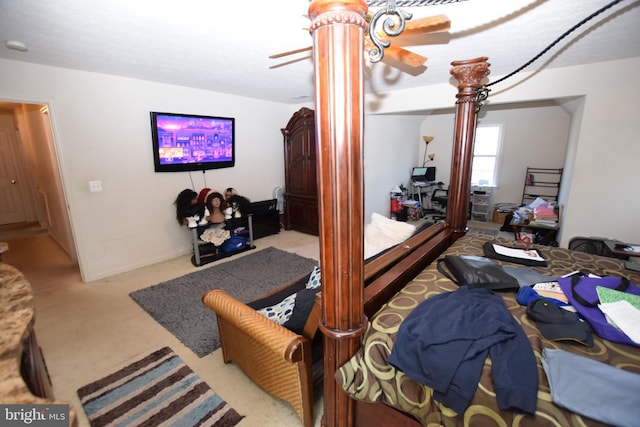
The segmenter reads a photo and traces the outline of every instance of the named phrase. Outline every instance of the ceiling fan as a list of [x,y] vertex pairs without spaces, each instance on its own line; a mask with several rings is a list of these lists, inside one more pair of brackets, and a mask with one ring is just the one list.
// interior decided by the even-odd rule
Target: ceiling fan
[[[425,44],[425,42],[432,42],[436,38],[429,35],[437,33],[447,33],[450,29],[451,21],[444,15],[439,15],[435,16],[427,17],[407,21],[403,33],[393,38],[393,43],[384,49],[384,55],[382,62],[411,74],[418,74],[425,70],[424,64],[428,58],[404,48],[400,45],[410,45]],[[310,46],[283,52],[269,56],[270,59],[277,59],[292,55],[311,51],[313,47]],[[269,68],[276,68],[310,58],[308,56],[303,56],[281,63],[273,65]],[[369,31],[365,31],[365,52],[369,52],[374,46],[369,35]],[[365,17],[366,22],[370,24],[372,15],[369,12]],[[382,39],[384,36],[381,29],[378,33],[378,37]]]

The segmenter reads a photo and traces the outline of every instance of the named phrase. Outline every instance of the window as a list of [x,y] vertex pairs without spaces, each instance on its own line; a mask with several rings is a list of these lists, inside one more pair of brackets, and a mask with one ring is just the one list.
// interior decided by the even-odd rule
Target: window
[[471,185],[482,186],[493,186],[497,185],[498,156],[500,151],[501,129],[501,125],[479,126],[476,131],[472,168],[471,181]]

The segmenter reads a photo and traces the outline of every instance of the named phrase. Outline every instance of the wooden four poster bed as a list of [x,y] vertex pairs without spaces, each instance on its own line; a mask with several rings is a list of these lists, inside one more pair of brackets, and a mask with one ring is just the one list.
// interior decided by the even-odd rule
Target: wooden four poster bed
[[[323,335],[324,355],[324,411],[322,423],[326,426],[512,425],[602,425],[553,405],[550,401],[548,385],[541,374],[536,417],[524,417],[511,413],[505,416],[485,397],[474,397],[473,404],[478,416],[471,413],[456,417],[451,411],[429,399],[429,392],[421,410],[421,421],[395,408],[378,393],[378,397],[362,400],[353,398],[363,390],[346,392],[357,370],[340,369],[355,355],[362,357],[363,336],[371,335],[370,322],[376,312],[406,285],[427,287],[427,293],[451,291],[451,282],[445,285],[432,263],[444,253],[469,253],[477,255],[482,242],[466,235],[466,209],[469,199],[470,174],[477,115],[483,84],[489,73],[488,57],[452,62],[451,74],[458,82],[449,201],[446,220],[422,232],[425,237],[419,247],[408,248],[405,256],[365,287],[365,274],[363,250],[364,214],[363,161],[364,99],[363,91],[364,19],[368,4],[363,0],[314,0],[309,7],[315,74],[315,96],[320,228],[320,263],[322,267],[322,308],[319,327]],[[552,265],[558,272],[577,267],[605,274],[624,272],[620,261],[578,256],[565,249],[554,249],[555,253],[543,252],[546,257],[569,257]],[[619,357],[632,371],[640,372],[640,354],[637,348],[609,343],[595,336],[597,345],[593,351],[581,351],[603,361]],[[525,329],[537,352],[544,346],[562,346],[571,344],[555,344],[534,333],[535,327],[529,323]],[[505,299],[514,316],[521,320],[524,307],[518,308]],[[626,274],[633,283],[640,283],[640,275]],[[483,385],[481,389],[490,397],[493,393]],[[402,383],[398,395],[404,392]]]

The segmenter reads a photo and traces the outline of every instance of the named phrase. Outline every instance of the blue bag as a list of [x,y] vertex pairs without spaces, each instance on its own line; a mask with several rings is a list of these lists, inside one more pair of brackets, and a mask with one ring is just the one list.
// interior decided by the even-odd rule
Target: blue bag
[[225,240],[221,246],[221,250],[224,252],[233,252],[245,249],[248,242],[248,240],[246,237],[238,236],[231,236],[229,239]]

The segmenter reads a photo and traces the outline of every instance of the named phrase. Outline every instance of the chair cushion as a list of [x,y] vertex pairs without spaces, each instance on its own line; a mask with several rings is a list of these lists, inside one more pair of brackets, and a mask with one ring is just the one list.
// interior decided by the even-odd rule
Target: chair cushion
[[281,325],[297,334],[301,334],[309,317],[315,301],[316,295],[321,290],[318,288],[313,288],[311,289],[304,289],[298,292],[295,301],[293,312],[288,321]]
[[311,274],[303,277],[294,283],[268,296],[246,304],[266,317],[298,334],[302,333],[307,320],[314,304],[316,294],[320,291],[320,269],[317,265]]
[[291,285],[284,287],[269,295],[261,298],[257,300],[247,303],[247,305],[255,310],[257,310],[277,304],[283,300],[284,298],[305,288],[309,276],[304,276]]
[[290,319],[293,313],[296,302],[297,297],[297,293],[293,293],[285,298],[281,301],[271,306],[266,307],[256,310],[261,314],[265,316],[271,320],[281,325],[282,325]]
[[320,287],[321,285],[321,271],[319,266],[315,266],[314,269],[310,275],[306,285],[306,289],[316,289]]

